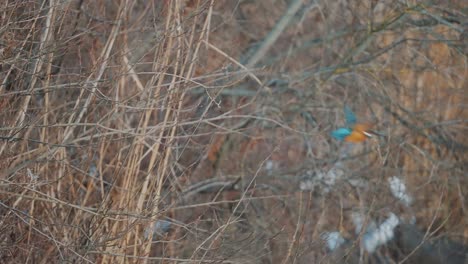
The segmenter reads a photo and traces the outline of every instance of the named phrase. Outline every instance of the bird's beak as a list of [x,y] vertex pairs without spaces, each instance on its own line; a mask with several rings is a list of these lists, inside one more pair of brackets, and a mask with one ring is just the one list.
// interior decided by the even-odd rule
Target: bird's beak
[[363,131],[363,134],[370,138],[374,137],[373,136],[372,134],[365,131]]
[[373,135],[377,136],[386,137],[387,135],[381,132],[379,132],[372,130],[367,131],[369,132],[364,132],[364,133],[366,136]]

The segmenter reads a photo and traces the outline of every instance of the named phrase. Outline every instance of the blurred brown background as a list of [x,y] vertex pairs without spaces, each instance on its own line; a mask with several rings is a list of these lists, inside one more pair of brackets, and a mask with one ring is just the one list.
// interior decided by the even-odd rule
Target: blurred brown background
[[[445,248],[455,249],[460,258],[453,258],[453,263],[462,263],[468,237],[467,208],[467,50],[468,10],[464,1],[425,1],[199,0],[29,1],[9,0],[0,2],[0,158],[1,263],[338,263],[424,263],[433,247],[445,258]],[[357,212],[366,218],[363,231],[372,222],[381,223],[393,212],[401,223],[393,239],[370,254],[360,247],[363,233],[356,233],[352,215]],[[343,106],[352,108],[361,122],[371,123],[380,135],[360,144],[339,143],[329,133],[345,124]],[[413,201],[406,205],[391,193],[388,180],[395,176],[402,180]],[[322,233],[338,230],[347,241],[338,251],[327,250]],[[441,240],[454,245],[443,248]]]

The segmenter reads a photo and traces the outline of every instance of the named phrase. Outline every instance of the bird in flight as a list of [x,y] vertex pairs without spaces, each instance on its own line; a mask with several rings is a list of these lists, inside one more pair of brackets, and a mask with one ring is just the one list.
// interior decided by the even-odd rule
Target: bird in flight
[[349,107],[345,106],[344,111],[346,122],[346,127],[342,127],[335,130],[331,132],[331,135],[338,140],[347,142],[358,143],[365,141],[368,138],[372,137],[372,133],[370,132],[371,124],[357,123],[357,119],[355,114],[353,112]]

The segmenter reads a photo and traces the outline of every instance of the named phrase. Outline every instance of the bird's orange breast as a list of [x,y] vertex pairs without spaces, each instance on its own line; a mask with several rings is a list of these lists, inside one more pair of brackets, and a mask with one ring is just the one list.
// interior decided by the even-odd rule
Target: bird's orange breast
[[367,137],[363,132],[359,131],[353,130],[351,134],[345,138],[346,143],[347,142],[350,142],[357,143],[365,141],[367,138]]
[[346,143],[347,142],[350,142],[357,143],[365,141],[368,137],[366,134],[366,132],[371,126],[372,125],[364,124],[356,124],[353,128],[353,129],[350,135],[345,138]]

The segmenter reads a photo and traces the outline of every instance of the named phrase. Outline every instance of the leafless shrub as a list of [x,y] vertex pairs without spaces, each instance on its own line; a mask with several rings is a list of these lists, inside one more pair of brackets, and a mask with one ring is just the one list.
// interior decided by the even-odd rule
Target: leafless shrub
[[[302,263],[339,262],[360,263],[414,261],[427,258],[428,247],[446,249],[441,240],[462,249],[468,237],[466,202],[468,180],[466,176],[466,49],[467,18],[462,1],[433,1],[426,3],[406,1],[229,1],[225,0],[111,1],[27,1],[14,0],[0,2],[0,192],[1,263],[206,263]],[[345,124],[343,106],[354,109],[359,122],[371,124],[374,137],[359,144],[341,143],[330,137],[330,131]],[[411,232],[419,239],[408,239]]]

